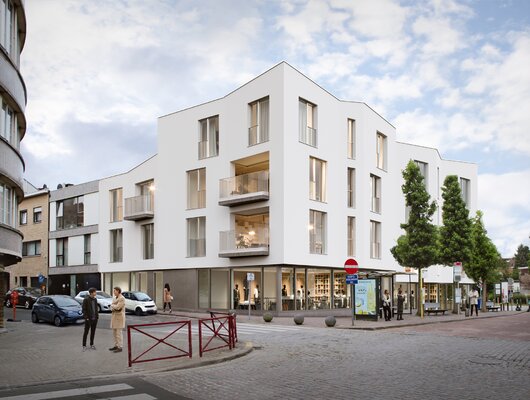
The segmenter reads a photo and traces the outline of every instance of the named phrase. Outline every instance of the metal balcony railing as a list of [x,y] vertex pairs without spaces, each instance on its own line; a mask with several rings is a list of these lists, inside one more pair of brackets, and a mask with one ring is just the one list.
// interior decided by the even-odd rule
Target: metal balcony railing
[[269,139],[269,135],[267,127],[262,125],[256,125],[249,128],[249,146],[255,145],[260,143],[267,142]]
[[233,205],[259,201],[268,200],[269,198],[269,171],[259,171],[251,173],[240,175],[234,177],[226,178],[220,180],[220,187],[219,191],[220,195],[219,204],[228,206]]
[[254,225],[247,231],[238,230],[224,231],[220,232],[220,246],[219,257],[237,257],[246,256],[269,255],[269,230],[268,225]]
[[144,219],[153,218],[154,214],[154,198],[152,194],[147,194],[133,197],[125,199],[125,211],[124,220],[140,220]]

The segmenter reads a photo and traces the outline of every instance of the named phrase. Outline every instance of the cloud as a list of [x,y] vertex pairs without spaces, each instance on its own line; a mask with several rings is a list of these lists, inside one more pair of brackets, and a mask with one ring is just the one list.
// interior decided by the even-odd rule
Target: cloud
[[527,243],[530,233],[530,220],[528,216],[530,212],[530,184],[530,169],[520,171],[501,174],[480,174],[478,185],[479,208],[484,211],[484,219],[485,225],[488,230],[488,236],[492,238],[498,249],[504,257],[512,257],[520,243]]

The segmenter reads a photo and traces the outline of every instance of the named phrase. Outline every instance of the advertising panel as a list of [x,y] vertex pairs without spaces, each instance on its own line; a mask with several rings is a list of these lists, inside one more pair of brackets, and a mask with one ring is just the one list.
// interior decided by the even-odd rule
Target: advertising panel
[[357,282],[359,283],[355,285],[355,298],[356,310],[355,308],[356,315],[376,315],[377,300],[376,295],[376,279],[364,279]]

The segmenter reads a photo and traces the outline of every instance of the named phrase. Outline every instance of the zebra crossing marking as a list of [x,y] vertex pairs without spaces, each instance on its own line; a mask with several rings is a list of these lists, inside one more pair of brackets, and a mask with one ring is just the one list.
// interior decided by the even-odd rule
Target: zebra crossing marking
[[[38,393],[19,395],[15,396],[1,397],[2,400],[41,400],[61,398],[83,395],[94,394],[117,391],[134,389],[131,385],[120,383],[122,384],[115,384],[82,388],[71,389],[56,391]],[[156,398],[150,397],[151,400]],[[148,398],[144,399],[148,400]]]

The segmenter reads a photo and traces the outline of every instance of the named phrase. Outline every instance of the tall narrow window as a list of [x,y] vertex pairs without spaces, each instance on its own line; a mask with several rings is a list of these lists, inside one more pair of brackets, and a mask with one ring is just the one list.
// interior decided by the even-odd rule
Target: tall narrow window
[[21,210],[20,213],[19,220],[19,224],[22,225],[26,225],[27,223],[27,217],[28,213],[27,210]]
[[268,97],[249,104],[250,112],[249,142],[249,146],[250,146],[269,141],[269,99]]
[[469,209],[470,205],[470,180],[465,178],[460,178],[461,194],[464,201],[468,209]]
[[310,171],[309,175],[310,181],[310,199],[313,200],[324,202],[326,201],[326,162],[322,160],[312,157],[310,157]]
[[381,259],[381,223],[374,221],[370,221],[371,225],[370,238],[371,238],[370,243],[370,257],[373,259]]
[[386,136],[378,132],[377,134],[376,141],[376,149],[377,167],[381,169],[386,169],[387,160],[386,159],[386,154],[387,140]]
[[83,226],[84,222],[84,196],[80,196],[76,197],[58,201],[56,204],[56,229],[69,229],[78,227]]
[[355,208],[356,206],[356,195],[355,191],[356,177],[356,172],[354,168],[348,168],[347,173],[347,206],[350,208]]
[[327,250],[326,245],[327,216],[326,213],[314,210],[310,210],[309,233],[310,253],[315,254],[325,254]]
[[371,199],[371,212],[381,213],[381,178],[371,174],[370,177]]
[[110,262],[123,262],[123,244],[122,229],[110,230]]
[[198,149],[199,155],[199,159],[202,159],[217,156],[219,151],[219,116],[214,116],[199,121],[199,145]]
[[317,135],[316,116],[316,112],[317,106],[302,99],[299,99],[299,141],[314,147],[317,147]]
[[144,207],[143,209],[147,211],[154,211],[155,184],[153,180],[151,180],[138,184],[140,190],[140,194],[142,198],[142,204]]
[[67,266],[68,264],[68,238],[62,238],[60,239],[56,239],[56,265],[59,266]]
[[119,188],[110,191],[110,222],[118,222],[123,220],[123,188]]
[[417,165],[420,170],[420,173],[424,179],[424,182],[425,188],[429,189],[428,188],[428,165],[427,163],[415,160],[415,164]]
[[347,150],[347,154],[348,158],[353,159],[355,159],[356,143],[356,121],[352,119],[348,119],[348,123]]
[[188,232],[188,257],[202,257],[206,255],[206,246],[205,225],[206,217],[187,218]]
[[202,168],[187,172],[188,180],[188,209],[206,208],[206,169]]
[[84,264],[87,265],[91,264],[91,236],[90,234],[86,234],[85,236],[84,234]]
[[355,217],[349,216],[348,215],[347,224],[347,256],[352,257],[356,255],[356,221]]
[[142,226],[143,248],[143,259],[154,259],[154,224],[147,224]]

